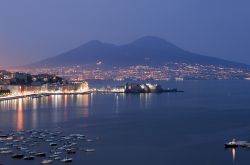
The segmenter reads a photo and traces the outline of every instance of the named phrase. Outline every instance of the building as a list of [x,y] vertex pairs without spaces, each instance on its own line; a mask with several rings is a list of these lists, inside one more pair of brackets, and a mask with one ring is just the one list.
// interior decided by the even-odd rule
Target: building
[[0,89],[0,96],[6,96],[10,94],[11,94],[10,90],[6,89]]
[[148,84],[150,83],[144,84],[128,83],[125,86],[125,93],[158,93],[163,91],[162,87],[160,85],[156,84]]

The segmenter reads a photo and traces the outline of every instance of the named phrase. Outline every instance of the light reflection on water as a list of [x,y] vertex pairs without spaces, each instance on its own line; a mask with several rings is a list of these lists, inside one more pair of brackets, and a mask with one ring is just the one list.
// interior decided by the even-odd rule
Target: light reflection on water
[[147,93],[143,94],[140,94],[140,106],[141,108],[145,108],[146,109],[150,107],[151,103],[151,101],[152,93]]
[[[218,87],[213,90],[206,90],[215,83],[208,82],[203,85],[198,86],[192,82],[183,88],[184,93],[159,94],[136,94],[132,95],[114,94],[100,94],[80,95],[76,96],[72,95],[52,96],[35,99],[26,99],[6,101],[0,102],[0,128],[8,128],[12,125],[16,129],[27,129],[28,127],[47,128],[62,126],[69,129],[75,130],[87,128],[87,131],[97,135],[103,136],[103,144],[104,148],[100,147],[100,151],[92,161],[101,161],[96,163],[90,162],[88,164],[98,164],[102,163],[107,164],[113,161],[117,164],[126,164],[119,160],[127,160],[132,164],[153,164],[157,162],[164,164],[169,161],[171,165],[188,164],[212,164],[216,165],[227,164],[235,164],[244,165],[249,163],[249,151],[244,149],[230,150],[226,151],[223,147],[223,140],[238,137],[243,140],[249,139],[249,129],[250,125],[249,118],[250,113],[249,109],[250,105],[249,100],[250,93],[249,83],[244,86],[237,84],[225,84],[220,81]],[[112,157],[110,161],[110,155],[115,155],[117,162]],[[60,123],[57,125],[52,125],[56,122]],[[227,94],[229,89],[232,94]]]
[[0,110],[16,110],[17,108],[17,100],[5,100],[7,101],[2,101],[0,104]]
[[119,96],[117,95],[115,95],[116,102],[115,107],[115,113],[118,114],[119,114]]
[[233,162],[235,162],[236,156],[236,149],[235,148],[231,148],[230,151],[230,152],[232,156]]
[[[90,110],[94,100],[93,95],[50,95],[52,96],[37,98],[26,98],[10,100],[0,102],[0,113],[4,113],[0,117],[2,122],[0,124],[5,125],[13,124],[13,125],[17,131],[23,130],[26,124],[29,127],[36,128],[40,125],[37,123],[44,123],[48,121],[56,123],[61,122],[67,122],[71,116],[74,117],[79,117],[88,118],[90,114]],[[11,117],[11,122],[7,118]],[[80,109],[76,111],[74,109]]]
[[24,126],[23,121],[24,120],[23,117],[23,100],[22,99],[18,99],[18,103],[17,118],[17,127],[16,125],[17,131],[18,131],[22,130]]
[[82,100],[83,106],[83,117],[87,118],[88,116],[89,118],[89,95],[83,95],[82,99],[84,100]]
[[33,110],[37,110],[37,103],[38,99],[33,99],[32,102],[32,108]]
[[[113,98],[113,103],[109,103],[108,106],[110,106],[109,112],[114,114],[119,115],[121,110],[121,106],[123,105],[127,106],[128,105],[134,104],[134,106],[142,109],[146,109],[150,107],[152,103],[152,94],[127,95],[123,94],[109,94],[105,96],[98,94],[90,94],[88,95],[56,95],[46,96],[39,98],[27,98],[5,101],[0,102],[0,113],[7,111],[6,116],[11,117],[12,115],[11,123],[13,123],[17,130],[21,130],[28,126],[28,127],[37,128],[42,124],[47,123],[44,121],[53,122],[51,123],[67,122],[73,118],[82,117],[83,119],[87,118],[91,115],[98,113],[95,111],[104,112],[108,109],[97,108],[99,102],[104,98]],[[83,123],[87,125],[87,122]],[[17,111],[15,112],[10,112],[11,111]]]
[[[76,96],[72,95],[52,96],[35,99],[24,98],[26,99],[6,101],[0,102],[0,129],[12,127],[17,130],[31,128],[56,128],[61,126],[66,129],[77,130],[81,129],[99,136],[103,137],[102,147],[98,148],[98,152],[93,159],[85,164],[110,164],[110,162],[115,162],[112,164],[155,164],[155,161],[162,165],[169,161],[171,165],[188,164],[211,164],[215,165],[228,164],[233,164],[245,165],[249,164],[249,150],[241,148],[234,150],[225,150],[223,146],[224,140],[236,137],[243,140],[250,139],[249,131],[250,125],[249,119],[250,113],[249,109],[250,105],[249,99],[250,93],[250,89],[249,82],[226,83],[221,81],[199,83],[193,81],[178,89],[183,89],[185,93],[157,94],[136,94],[132,95],[114,94],[100,94],[80,95]],[[206,90],[212,88],[215,90]],[[87,131],[83,128],[87,127]],[[231,94],[228,94],[229,89]]]
[[68,115],[67,111],[68,103],[68,95],[64,95],[64,113],[63,114],[64,118],[64,122],[68,121]]

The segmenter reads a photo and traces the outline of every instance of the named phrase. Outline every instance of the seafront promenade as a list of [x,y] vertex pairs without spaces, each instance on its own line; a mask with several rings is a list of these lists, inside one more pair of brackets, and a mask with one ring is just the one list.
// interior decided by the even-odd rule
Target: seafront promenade
[[156,84],[150,84],[148,83],[144,84],[128,83],[123,87],[116,87],[88,88],[84,88],[77,90],[48,90],[38,91],[20,92],[7,95],[0,97],[0,101],[2,101],[16,99],[29,97],[30,98],[38,98],[46,96],[55,95],[78,95],[96,93],[123,93],[130,94],[149,93],[167,93],[180,92],[184,92],[175,88],[171,88],[163,89],[160,85]]
[[13,99],[26,98],[38,98],[53,95],[79,95],[95,93],[124,93],[124,89],[122,88],[93,88],[86,90],[68,91],[49,91],[33,92],[14,94],[12,94],[4,96],[0,96],[0,101],[13,100]]
[[15,96],[13,95],[0,97],[0,101],[13,100],[13,99],[28,98],[37,98],[53,95],[72,95],[85,94],[89,94],[92,92],[90,91],[85,91],[83,92],[57,92],[51,93],[53,92],[39,93],[30,94],[16,95]]

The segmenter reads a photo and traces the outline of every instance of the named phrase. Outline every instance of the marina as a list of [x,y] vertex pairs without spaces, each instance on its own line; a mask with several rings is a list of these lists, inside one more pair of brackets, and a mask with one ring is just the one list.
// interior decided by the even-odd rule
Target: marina
[[[55,161],[63,163],[69,163],[73,162],[73,158],[70,157],[70,155],[81,154],[85,153],[81,151],[92,152],[96,150],[93,148],[86,148],[88,145],[87,137],[82,134],[71,134],[67,135],[60,131],[53,132],[48,130],[39,130],[33,129],[31,130],[23,130],[18,132],[12,131],[1,132],[0,139],[0,156],[9,156],[13,159],[21,160],[26,161],[34,161],[36,160],[41,161],[41,164],[50,164]],[[51,139],[52,143],[48,143]]]

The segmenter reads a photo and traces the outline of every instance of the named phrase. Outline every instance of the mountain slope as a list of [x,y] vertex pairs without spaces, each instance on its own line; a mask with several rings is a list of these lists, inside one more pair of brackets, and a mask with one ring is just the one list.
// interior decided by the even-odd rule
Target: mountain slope
[[120,66],[143,65],[162,65],[168,62],[183,62],[193,64],[218,65],[232,67],[250,67],[247,65],[243,64],[220,59],[212,57],[204,56],[186,51],[170,43],[163,39],[156,37],[147,36],[139,39],[129,44],[119,46],[111,44],[103,43],[97,40],[89,42],[83,45],[54,57],[35,63],[29,66],[41,67],[48,66],[46,67],[59,66],[84,65],[95,66],[98,62],[102,61],[102,66],[107,67]]

